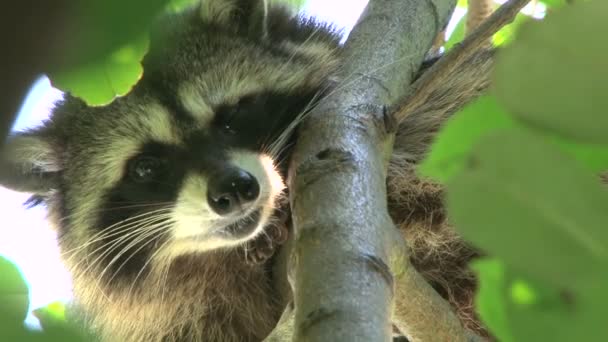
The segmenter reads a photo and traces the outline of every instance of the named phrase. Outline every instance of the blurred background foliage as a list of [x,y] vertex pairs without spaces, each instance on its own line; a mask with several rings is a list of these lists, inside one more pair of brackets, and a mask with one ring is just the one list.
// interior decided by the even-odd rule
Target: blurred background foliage
[[[546,6],[546,19],[539,20],[523,14],[495,35],[492,44],[504,47],[497,58],[492,91],[465,108],[446,123],[419,169],[420,174],[446,184],[449,216],[463,236],[492,257],[479,260],[472,265],[480,280],[476,305],[482,319],[500,341],[608,341],[608,293],[608,191],[598,176],[608,170],[608,50],[604,42],[608,26],[608,2],[601,0],[539,0],[530,6]],[[47,71],[54,86],[80,97],[92,105],[103,105],[128,92],[141,76],[140,62],[147,50],[146,32],[154,18],[163,11],[180,11],[196,0],[89,0],[80,2],[76,13],[78,34],[65,53],[68,62]],[[63,303],[55,303],[35,311],[43,331],[28,330],[22,323],[28,308],[28,288],[16,266],[0,257],[0,341],[80,341],[84,335],[66,321]],[[442,48],[448,50],[464,38],[466,13]],[[285,1],[299,9],[306,1]],[[459,0],[458,7],[467,8],[466,0]]]
[[[91,105],[104,105],[110,103],[115,97],[127,94],[142,75],[143,70],[140,63],[147,51],[148,46],[147,33],[155,17],[163,11],[177,12],[196,5],[197,0],[131,0],[127,2],[120,0],[89,0],[81,2],[76,11],[78,20],[76,24],[80,30],[74,41],[67,50],[67,56],[72,62],[58,69],[51,68],[49,75],[55,87],[82,98]],[[303,6],[305,0],[272,0],[276,2],[284,3],[296,10]]]
[[[544,1],[548,13],[543,21],[521,16],[494,37],[494,45],[507,44],[498,54],[494,73],[492,90],[451,118],[440,132],[419,172],[446,185],[448,216],[463,236],[492,257],[480,260],[472,265],[481,280],[476,305],[481,317],[499,341],[607,341],[608,295],[604,290],[608,285],[608,186],[600,182],[600,175],[608,172],[608,80],[608,49],[603,42],[608,26],[605,16],[608,11],[608,3],[602,0],[576,1],[569,5],[562,1]],[[447,49],[461,39],[459,26],[448,43]]]

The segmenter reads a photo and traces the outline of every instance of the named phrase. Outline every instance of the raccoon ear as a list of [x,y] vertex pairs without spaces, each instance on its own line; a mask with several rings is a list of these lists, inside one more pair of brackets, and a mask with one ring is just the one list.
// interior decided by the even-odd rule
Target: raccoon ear
[[50,143],[45,140],[42,136],[34,132],[15,135],[8,138],[3,150],[0,153],[0,185],[16,191],[27,192],[38,194],[44,194],[53,189],[57,188],[58,175],[61,170],[58,155]]
[[203,21],[213,23],[227,28],[231,28],[249,33],[257,33],[265,35],[265,25],[268,8],[268,0],[201,0],[199,10],[200,15]]

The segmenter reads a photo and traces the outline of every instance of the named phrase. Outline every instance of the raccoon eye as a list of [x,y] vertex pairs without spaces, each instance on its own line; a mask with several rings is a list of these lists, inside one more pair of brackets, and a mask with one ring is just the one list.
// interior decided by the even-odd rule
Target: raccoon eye
[[135,181],[141,183],[148,182],[155,179],[158,175],[162,166],[161,160],[157,158],[148,156],[140,156],[131,162],[129,166],[129,176]]
[[239,119],[250,115],[257,110],[262,110],[265,103],[265,98],[255,95],[249,95],[242,98],[235,104],[222,107],[216,112],[216,123],[222,131],[228,134],[233,135],[237,133],[235,126],[239,126]]
[[233,127],[232,124],[234,120],[234,118],[238,115],[239,111],[239,107],[232,107],[223,115],[225,115],[222,121],[222,130],[227,133],[230,134],[235,134],[236,132]]
[[233,126],[233,121],[237,116],[239,114],[240,108],[239,106],[233,106],[222,110],[218,112],[218,123],[220,127],[224,132],[232,135],[237,133],[236,132]]

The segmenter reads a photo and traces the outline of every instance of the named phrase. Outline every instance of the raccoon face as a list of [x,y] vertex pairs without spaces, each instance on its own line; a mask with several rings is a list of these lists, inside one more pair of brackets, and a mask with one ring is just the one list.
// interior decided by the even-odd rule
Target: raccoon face
[[337,36],[311,22],[294,19],[281,9],[265,7],[263,1],[210,0],[187,12],[165,17],[153,33],[150,51],[144,61],[144,76],[129,94],[104,107],[91,107],[68,95],[54,110],[51,119],[40,128],[11,137],[0,161],[0,183],[16,190],[32,192],[48,206],[50,215],[59,231],[61,247],[70,254],[86,256],[95,271],[111,269],[114,275],[139,273],[150,262],[172,259],[186,253],[198,253],[240,245],[261,233],[271,223],[284,189],[283,178],[290,138],[294,125],[323,88],[326,77],[336,65]]

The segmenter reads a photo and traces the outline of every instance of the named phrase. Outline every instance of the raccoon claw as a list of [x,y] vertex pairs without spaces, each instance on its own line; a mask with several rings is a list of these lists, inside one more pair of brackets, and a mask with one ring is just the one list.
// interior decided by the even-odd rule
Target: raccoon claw
[[[273,255],[274,251],[274,247],[269,239],[265,238],[260,238],[253,242],[253,246],[247,251],[245,258],[247,263],[252,265],[256,265],[261,264],[268,260]],[[264,243],[260,241],[265,240]]]
[[288,235],[288,231],[286,225],[280,224],[282,225],[274,225],[267,227],[264,233],[250,243],[245,255],[246,262],[253,265],[264,263],[272,257],[278,246],[279,246],[286,242]]

